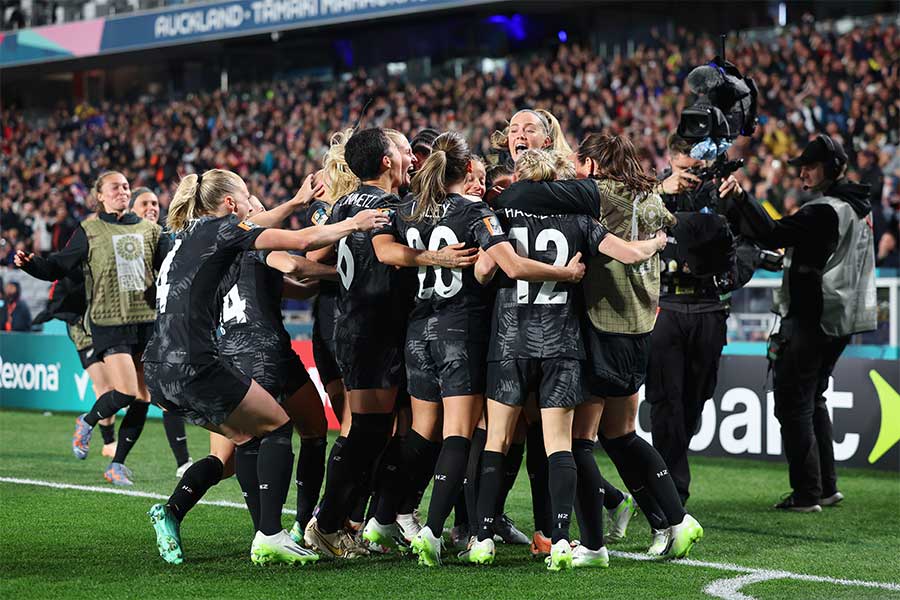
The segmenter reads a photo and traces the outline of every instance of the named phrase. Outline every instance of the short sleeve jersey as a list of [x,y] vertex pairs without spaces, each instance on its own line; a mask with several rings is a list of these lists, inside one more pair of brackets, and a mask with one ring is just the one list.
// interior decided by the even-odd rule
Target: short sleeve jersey
[[[394,302],[397,292],[395,268],[381,263],[375,253],[369,232],[355,232],[343,238],[336,244],[338,283],[337,317],[335,327],[335,336],[392,339],[396,341],[403,337],[402,324],[406,317]],[[328,222],[332,224],[346,220],[367,209],[378,209],[388,212],[396,210],[399,200],[396,195],[390,194],[374,186],[361,185],[357,190],[339,199],[334,205]]]
[[[334,335],[334,326],[336,314],[336,305],[339,294],[339,283],[322,279],[319,284],[319,292],[316,298],[314,308],[314,330],[321,339],[328,340],[332,339]],[[304,227],[324,225],[330,222],[331,205],[321,200],[316,200],[311,203],[304,217],[303,223]]]
[[[448,339],[486,342],[489,334],[488,327],[492,293],[476,281],[473,268],[459,269],[448,269],[433,267],[420,267],[414,305],[407,330],[407,339],[431,341]],[[411,248],[436,251],[448,245],[463,243],[468,247],[478,247],[485,250],[508,240],[494,212],[483,202],[470,200],[456,194],[450,194],[436,214],[425,215],[423,221],[413,222],[408,220],[416,208],[416,199],[401,206],[392,219],[395,236]]]
[[[583,359],[585,355],[581,332],[581,322],[583,318],[583,297],[579,284],[558,282],[534,282],[516,281],[504,278],[495,300],[488,360],[495,361],[510,358],[568,358]],[[506,208],[496,211],[519,255],[538,261],[559,266],[565,265],[579,251],[586,257],[598,254],[598,246],[608,232],[598,221],[588,215],[536,215],[519,210]]]
[[284,283],[282,273],[266,264],[268,251],[251,250],[242,254],[229,270],[221,286],[220,293],[223,297],[221,308],[221,324],[223,334],[219,341],[219,350],[224,357],[256,352],[262,349],[278,349],[290,344],[290,337],[283,325],[281,306]]
[[157,317],[152,335],[144,354],[144,361],[167,363],[207,364],[216,360],[218,355],[215,333],[222,305],[221,282],[239,255],[252,247],[255,240],[266,229],[238,219],[234,214],[222,217],[206,216],[191,222],[187,229],[177,234],[170,250],[163,261],[157,280]]

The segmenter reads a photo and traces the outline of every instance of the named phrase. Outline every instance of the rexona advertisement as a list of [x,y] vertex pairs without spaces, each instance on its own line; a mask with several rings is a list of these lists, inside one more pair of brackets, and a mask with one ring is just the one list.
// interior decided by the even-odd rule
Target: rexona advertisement
[[[892,360],[871,360],[845,357],[840,360],[825,395],[833,421],[835,460],[842,465],[900,471],[900,364]],[[719,384],[712,399],[706,403],[700,426],[690,445],[693,453],[712,456],[735,456],[783,461],[780,428],[774,414],[774,395],[766,389],[767,362],[764,357],[725,355],[720,365]],[[82,368],[73,346],[65,335],[51,335],[3,333],[0,337],[0,407],[39,410],[83,412],[95,401],[89,378]],[[338,424],[318,375],[309,341],[294,341],[293,346],[307,368],[323,399],[330,427],[337,428]],[[649,406],[642,403],[637,433],[649,440]],[[159,410],[153,407],[151,415],[159,415]]]
[[0,32],[0,67],[126,51],[165,45],[193,42],[279,30],[307,27],[480,3],[486,0],[238,0],[230,2],[213,2],[107,18],[101,18],[10,32]]

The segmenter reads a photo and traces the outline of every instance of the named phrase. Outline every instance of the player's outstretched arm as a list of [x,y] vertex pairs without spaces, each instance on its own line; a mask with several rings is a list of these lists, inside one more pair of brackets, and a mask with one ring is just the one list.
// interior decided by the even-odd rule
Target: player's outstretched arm
[[578,282],[584,277],[585,267],[581,260],[581,253],[576,253],[566,266],[555,266],[519,256],[509,242],[501,242],[487,249],[488,254],[510,278],[520,280],[534,282],[559,281],[566,282]]
[[611,234],[607,234],[600,243],[598,248],[601,253],[625,264],[633,264],[643,262],[649,259],[665,247],[667,239],[665,232],[659,231],[654,238],[647,240],[625,241]]
[[461,268],[474,265],[477,259],[478,248],[464,248],[465,244],[461,243],[446,246],[440,250],[434,251],[416,249],[397,242],[392,234],[379,234],[372,238],[373,247],[380,262],[391,266],[406,267],[435,266],[445,268]]
[[304,251],[319,248],[333,244],[350,234],[357,232],[365,232],[386,226],[390,218],[379,210],[365,210],[358,213],[353,217],[333,224],[306,228],[298,231],[291,231],[279,229],[268,229],[262,232],[255,240],[254,247],[261,250],[293,250]]
[[325,265],[299,256],[295,256],[283,251],[270,252],[266,257],[266,264],[297,280],[304,279],[320,279],[337,280],[337,272],[334,266]]

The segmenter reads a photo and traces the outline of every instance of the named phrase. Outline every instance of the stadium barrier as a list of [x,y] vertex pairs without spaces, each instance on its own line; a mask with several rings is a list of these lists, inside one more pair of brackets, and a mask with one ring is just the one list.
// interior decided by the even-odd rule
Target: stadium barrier
[[[900,366],[896,348],[875,346],[850,346],[840,360],[825,396],[833,418],[835,459],[840,465],[900,471]],[[764,343],[733,343],[727,346],[720,366],[719,383],[712,402],[706,403],[700,428],[690,444],[694,454],[714,456],[737,456],[778,461],[782,456],[780,429],[774,415],[773,394],[766,389],[767,369]],[[84,412],[95,400],[87,374],[82,369],[73,345],[64,334],[0,333],[0,407],[34,410]],[[318,375],[310,341],[297,339],[292,345],[305,364],[323,399],[330,428],[337,428],[338,424]],[[642,404],[637,433],[649,439],[648,407]],[[159,410],[153,407],[150,416],[160,416]]]

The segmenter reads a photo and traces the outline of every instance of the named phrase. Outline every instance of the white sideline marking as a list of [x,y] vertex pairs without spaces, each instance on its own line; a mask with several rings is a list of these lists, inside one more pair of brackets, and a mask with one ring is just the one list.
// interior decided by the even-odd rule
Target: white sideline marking
[[[720,563],[683,559],[665,562],[672,564],[699,567],[746,574],[741,576],[717,580],[707,585],[704,591],[708,594],[729,600],[752,600],[752,597],[743,594],[738,590],[743,586],[772,579],[784,579],[840,585],[900,591],[900,584],[895,583],[846,579],[802,574],[785,571],[754,568],[728,563]],[[0,483],[37,486],[55,489],[82,491],[163,500],[169,497],[155,493],[104,487],[0,476]],[[657,558],[643,554],[619,551],[610,551],[609,555],[630,560],[659,562]],[[232,508],[247,509],[244,504],[222,500],[212,501],[201,500],[199,504]],[[284,509],[284,514],[296,514],[294,510]]]
[[[47,481],[7,477],[0,477],[0,483],[7,483],[23,485],[30,485],[65,490],[71,490],[111,494],[161,500],[167,500],[169,496],[147,492],[106,487],[81,485]],[[220,500],[210,501],[201,499],[198,504],[233,508],[246,509],[246,504]],[[295,510],[283,509],[283,514],[296,514]]]
[[[764,569],[749,567],[728,563],[720,563],[684,559],[667,562],[676,564],[743,573],[748,574],[740,577],[717,580],[709,584],[704,590],[708,594],[729,600],[753,600],[753,598],[738,592],[739,588],[749,584],[772,579],[790,579],[810,582],[827,583],[837,585],[873,588],[895,591],[900,591],[900,584],[894,583],[826,577],[794,573],[786,571]],[[633,560],[646,561],[658,561],[657,558],[642,554],[618,551],[610,551],[609,555]]]

